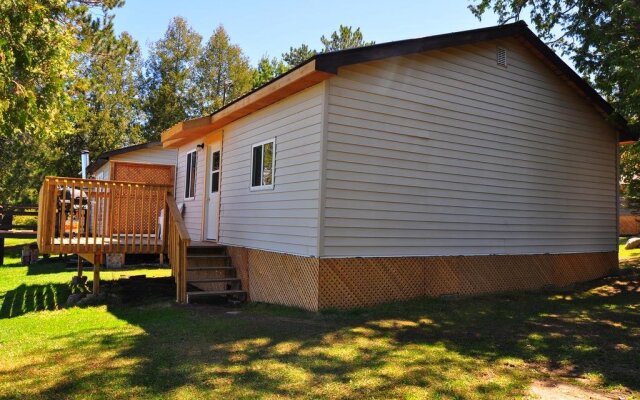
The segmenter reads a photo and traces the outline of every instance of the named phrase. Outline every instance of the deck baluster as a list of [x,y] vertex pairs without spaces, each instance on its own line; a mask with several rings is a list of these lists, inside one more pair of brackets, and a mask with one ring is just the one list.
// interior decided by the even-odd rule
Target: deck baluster
[[164,251],[166,234],[160,231],[159,223],[160,211],[166,207],[167,195],[172,190],[169,185],[114,181],[100,181],[72,178],[46,177],[39,192],[38,243],[43,253],[66,254],[70,253],[99,255],[113,253],[155,253]]

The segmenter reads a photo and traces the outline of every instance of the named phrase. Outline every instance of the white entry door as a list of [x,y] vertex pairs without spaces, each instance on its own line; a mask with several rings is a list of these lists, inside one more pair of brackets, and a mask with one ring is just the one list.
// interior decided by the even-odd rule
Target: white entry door
[[206,237],[209,240],[218,240],[218,229],[220,198],[219,190],[220,188],[220,177],[221,155],[219,142],[209,146],[209,170],[207,194],[207,214]]

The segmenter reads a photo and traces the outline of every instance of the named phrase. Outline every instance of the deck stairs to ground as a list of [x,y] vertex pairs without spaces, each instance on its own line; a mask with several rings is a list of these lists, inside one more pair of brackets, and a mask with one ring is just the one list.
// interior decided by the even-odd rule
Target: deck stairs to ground
[[218,297],[222,296],[227,298],[232,301],[246,301],[246,291],[243,290],[241,280],[238,278],[236,268],[232,265],[231,258],[227,253],[226,246],[214,244],[196,244],[194,243],[187,248],[187,268],[186,272],[187,282],[187,302],[197,298]]
[[234,301],[246,300],[247,295],[232,263],[226,247],[212,242],[202,242],[192,241],[179,208],[173,196],[174,185],[47,176],[39,190],[37,236],[38,248],[42,254],[76,254],[93,264],[93,293],[100,293],[100,270],[105,261],[105,254],[151,254],[166,255],[171,266],[171,273],[176,284],[176,301],[183,304],[197,298],[222,296]]

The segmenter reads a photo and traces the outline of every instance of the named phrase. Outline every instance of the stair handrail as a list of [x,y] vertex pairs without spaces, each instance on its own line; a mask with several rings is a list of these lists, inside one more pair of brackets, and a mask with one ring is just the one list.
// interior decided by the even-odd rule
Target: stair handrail
[[191,241],[189,234],[181,214],[178,208],[174,197],[170,194],[166,195],[167,217],[168,221],[166,233],[167,252],[176,284],[176,300],[180,303],[186,303],[187,297],[186,293],[187,283],[187,249]]

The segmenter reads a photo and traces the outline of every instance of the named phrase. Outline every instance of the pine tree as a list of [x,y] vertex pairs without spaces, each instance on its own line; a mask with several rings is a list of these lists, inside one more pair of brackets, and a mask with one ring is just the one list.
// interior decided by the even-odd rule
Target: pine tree
[[[323,53],[376,44],[372,41],[365,41],[359,27],[354,31],[352,27],[340,25],[339,29],[331,34],[329,39],[324,35],[319,39],[324,47],[320,53]],[[289,51],[282,54],[282,59],[286,64],[287,69],[295,68],[320,52],[311,48],[306,44],[302,44],[297,47],[290,47]]]
[[354,31],[351,26],[340,25],[339,29],[331,34],[330,38],[328,38],[323,35],[320,40],[324,47],[323,51],[324,53],[341,50],[371,45],[376,43],[372,41],[365,41],[359,27]]
[[303,63],[317,54],[317,50],[311,49],[307,44],[302,44],[297,47],[290,47],[290,50],[287,52],[282,54],[282,59],[287,65],[289,69],[293,68]]
[[142,118],[136,84],[136,75],[141,67],[140,51],[136,43],[126,31],[119,38],[112,33],[103,40],[93,41],[90,50],[82,55],[83,60],[78,67],[74,88],[75,96],[70,105],[74,114],[74,128],[71,133],[58,138],[53,147],[60,153],[54,155],[53,161],[57,174],[74,176],[79,170],[79,154],[84,149],[88,149],[93,157],[105,151],[119,148],[143,141],[141,129]]
[[229,36],[221,25],[214,32],[205,46],[197,62],[196,75],[197,86],[199,90],[199,108],[201,114],[209,114],[220,108],[252,89],[252,71],[248,59],[238,45],[231,44]]
[[274,57],[270,59],[266,54],[260,60],[257,67],[253,73],[253,87],[256,88],[261,86],[267,83],[273,79],[287,71],[287,65],[283,62]]
[[[56,1],[20,0],[0,2],[0,172],[0,203],[34,202],[44,174],[56,174],[61,156],[70,157],[56,146],[75,133],[76,109],[75,104],[82,99],[82,93],[76,90],[79,86],[76,70],[80,66],[84,54],[95,42],[110,43],[112,32],[109,11],[123,4],[122,0]],[[104,20],[98,21],[95,15],[105,15]],[[104,51],[111,51],[111,47],[107,46]],[[78,159],[78,154],[72,154],[74,159]]]
[[170,24],[163,38],[154,43],[151,47],[149,57],[147,61],[144,75],[140,77],[140,90],[143,97],[143,104],[142,108],[146,115],[144,130],[145,137],[149,140],[158,139],[161,132],[178,122],[199,115],[198,92],[196,81],[196,65],[201,52],[201,36],[191,28],[183,18],[175,17]]

